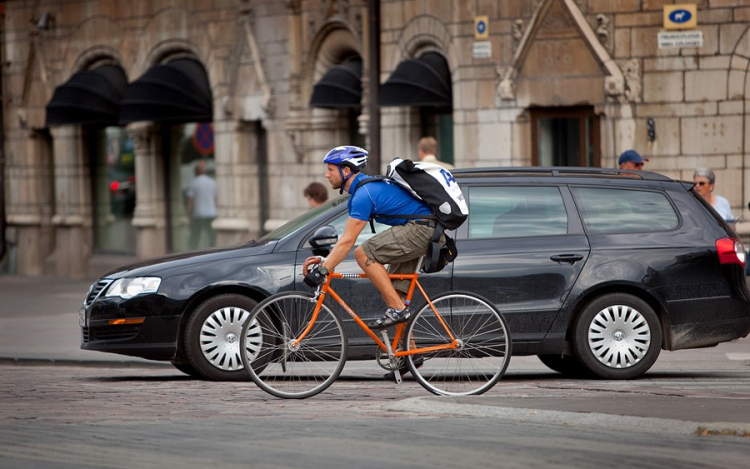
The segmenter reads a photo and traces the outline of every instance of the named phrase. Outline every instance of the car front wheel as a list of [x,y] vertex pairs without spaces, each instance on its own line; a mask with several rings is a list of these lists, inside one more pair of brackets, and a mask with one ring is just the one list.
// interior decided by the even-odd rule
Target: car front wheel
[[598,377],[609,379],[633,379],[643,374],[654,364],[660,353],[662,341],[661,328],[657,315],[647,303],[637,297],[627,294],[615,293],[601,296],[587,305],[574,323],[574,351],[579,362]]
[[185,327],[183,341],[186,356],[191,367],[204,377],[213,380],[232,381],[249,380],[249,375],[244,369],[240,353],[240,337],[243,326],[257,302],[245,296],[234,294],[225,294],[216,296],[205,301],[192,312]]
[[538,357],[542,363],[552,370],[562,374],[567,377],[572,377],[581,378],[590,377],[590,373],[588,369],[582,365],[575,357],[567,355],[563,356],[559,354],[545,354],[543,355],[538,355]]

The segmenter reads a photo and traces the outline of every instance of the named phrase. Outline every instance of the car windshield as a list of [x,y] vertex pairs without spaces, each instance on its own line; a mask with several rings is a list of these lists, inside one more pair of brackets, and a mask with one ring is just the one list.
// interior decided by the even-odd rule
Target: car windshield
[[348,195],[343,197],[339,197],[325,203],[320,206],[307,211],[276,229],[268,233],[259,239],[258,242],[260,244],[271,241],[277,241],[287,236],[319,216],[337,206],[348,201]]

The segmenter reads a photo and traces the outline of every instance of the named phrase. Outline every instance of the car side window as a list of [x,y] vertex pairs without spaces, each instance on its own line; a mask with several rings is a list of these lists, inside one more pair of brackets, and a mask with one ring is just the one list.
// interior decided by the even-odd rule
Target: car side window
[[636,232],[650,232],[674,229],[679,225],[679,219],[667,196],[660,192],[642,190],[601,188],[593,187],[573,187],[573,192],[581,210],[582,218],[587,231],[594,234]]
[[561,194],[557,187],[543,186],[492,186],[469,187],[469,239],[500,238],[557,235],[566,234],[568,222],[567,214]]
[[[344,211],[341,215],[337,217],[328,224],[332,225],[336,230],[339,238],[343,235],[348,218],[348,212]],[[358,246],[374,235],[374,234],[368,221],[368,225],[361,232],[356,241],[355,246]],[[379,233],[389,228],[389,226],[374,221],[374,225],[376,233]]]

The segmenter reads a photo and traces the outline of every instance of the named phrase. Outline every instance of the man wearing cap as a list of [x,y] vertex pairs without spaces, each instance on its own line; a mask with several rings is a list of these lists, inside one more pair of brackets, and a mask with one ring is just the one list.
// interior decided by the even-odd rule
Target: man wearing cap
[[639,153],[632,149],[630,149],[622,153],[619,158],[618,163],[620,169],[633,170],[642,170],[644,163],[650,160],[642,157]]

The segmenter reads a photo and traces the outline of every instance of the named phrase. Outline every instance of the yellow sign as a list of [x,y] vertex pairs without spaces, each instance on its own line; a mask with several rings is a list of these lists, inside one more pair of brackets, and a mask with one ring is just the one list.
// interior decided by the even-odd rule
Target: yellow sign
[[475,40],[485,40],[489,38],[489,25],[488,16],[475,16],[474,21],[474,34]]
[[683,4],[679,5],[663,5],[663,25],[665,30],[694,29],[697,25],[697,6],[694,4]]

